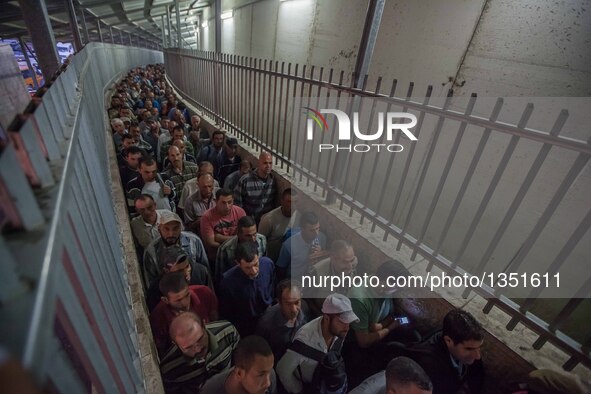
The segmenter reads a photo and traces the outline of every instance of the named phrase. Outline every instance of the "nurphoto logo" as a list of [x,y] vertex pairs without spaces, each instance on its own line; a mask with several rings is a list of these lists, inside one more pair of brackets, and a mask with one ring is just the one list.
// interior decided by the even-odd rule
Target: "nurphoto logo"
[[[343,111],[335,109],[324,109],[316,110],[309,107],[304,107],[307,111],[307,140],[313,140],[315,124],[323,133],[329,131],[328,123],[322,114],[330,114],[335,116],[338,124],[338,142],[344,142],[351,141],[351,129],[356,138],[363,141],[376,141],[381,139],[385,129],[387,141],[392,141],[395,132],[402,132],[410,141],[417,141],[415,135],[410,131],[417,123],[417,119],[415,115],[407,112],[379,112],[377,116],[378,124],[378,129],[373,134],[369,134],[361,132],[359,126],[359,112],[353,112],[353,127],[351,127],[351,121],[348,114]],[[364,152],[375,151],[379,152],[383,149],[389,152],[402,152],[403,146],[399,144],[373,143],[347,144],[349,145],[321,143],[318,146],[320,152],[328,150],[355,152]],[[405,119],[410,119],[408,123],[400,122]]]

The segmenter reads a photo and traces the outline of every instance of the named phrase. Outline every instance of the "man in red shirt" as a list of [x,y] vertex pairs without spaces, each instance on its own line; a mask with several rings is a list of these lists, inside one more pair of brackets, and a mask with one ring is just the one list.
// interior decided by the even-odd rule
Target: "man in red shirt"
[[246,215],[245,211],[240,207],[233,204],[233,192],[227,189],[219,189],[216,193],[216,205],[204,213],[201,219],[200,226],[200,231],[202,239],[205,245],[210,264],[215,261],[217,251],[220,245],[236,234],[238,224],[238,220]]
[[183,271],[165,274],[160,281],[159,287],[162,294],[161,300],[151,314],[150,319],[153,334],[156,346],[160,354],[167,350],[171,343],[169,336],[169,326],[173,319],[178,315],[188,311],[193,312],[200,316],[205,323],[212,321],[218,320],[218,302],[214,293],[206,286],[197,285],[189,286]]

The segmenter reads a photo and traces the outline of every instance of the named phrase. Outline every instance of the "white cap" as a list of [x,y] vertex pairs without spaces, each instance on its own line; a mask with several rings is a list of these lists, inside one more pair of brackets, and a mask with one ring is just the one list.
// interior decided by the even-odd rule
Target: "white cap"
[[322,312],[326,314],[333,314],[338,315],[338,317],[342,322],[347,323],[357,322],[360,320],[354,312],[353,312],[350,300],[345,296],[339,293],[335,293],[328,296],[325,300],[322,307]]
[[160,214],[160,219],[159,223],[162,224],[167,224],[167,223],[175,221],[181,224],[182,224],[182,221],[179,216],[175,213],[171,211],[167,210],[163,210]]

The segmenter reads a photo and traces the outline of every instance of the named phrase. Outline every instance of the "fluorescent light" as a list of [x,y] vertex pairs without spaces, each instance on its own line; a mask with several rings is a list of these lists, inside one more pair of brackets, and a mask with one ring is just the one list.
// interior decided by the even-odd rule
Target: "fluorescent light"
[[221,13],[221,18],[222,20],[229,19],[233,17],[233,9],[232,9],[225,11]]
[[208,21],[206,20],[202,22],[201,27],[204,28],[208,28]]

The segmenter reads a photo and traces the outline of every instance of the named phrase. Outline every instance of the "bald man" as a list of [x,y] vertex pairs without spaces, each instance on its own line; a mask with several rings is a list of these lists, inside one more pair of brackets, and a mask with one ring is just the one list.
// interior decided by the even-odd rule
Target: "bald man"
[[205,324],[197,314],[190,312],[185,312],[176,317],[169,326],[169,333],[173,344],[164,354],[160,363],[160,368],[166,393],[173,393],[198,392],[205,382],[214,375],[229,369],[231,365],[231,355],[241,337],[231,323],[223,320]]

